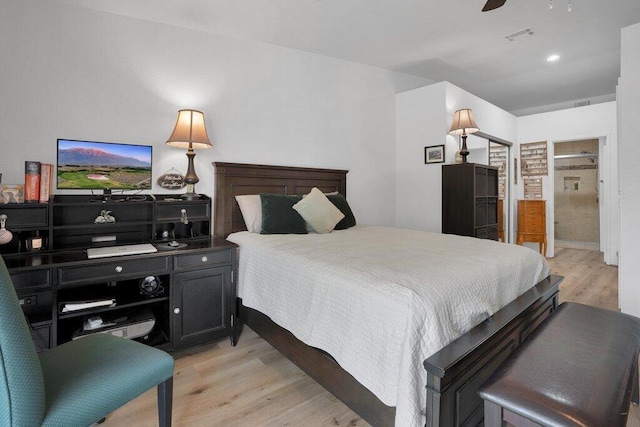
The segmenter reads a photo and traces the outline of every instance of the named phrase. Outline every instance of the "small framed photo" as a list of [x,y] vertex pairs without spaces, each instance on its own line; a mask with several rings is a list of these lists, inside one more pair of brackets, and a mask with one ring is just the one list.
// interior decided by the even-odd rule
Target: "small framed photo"
[[425,147],[425,164],[434,163],[443,163],[445,160],[445,145],[437,145],[435,146]]

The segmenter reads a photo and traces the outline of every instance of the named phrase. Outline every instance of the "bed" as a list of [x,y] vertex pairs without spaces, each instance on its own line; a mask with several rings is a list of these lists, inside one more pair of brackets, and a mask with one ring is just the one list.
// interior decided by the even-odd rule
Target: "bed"
[[[430,426],[445,425],[477,425],[482,419],[482,402],[476,393],[477,388],[497,367],[556,307],[559,277],[550,275],[516,298],[490,317],[428,357],[423,364],[424,368],[415,373],[426,385],[426,394],[423,411],[426,415],[426,424]],[[215,205],[215,235],[222,237],[245,230],[245,224],[235,199],[235,195],[264,193],[287,194],[307,194],[314,186],[325,192],[337,191],[346,196],[346,171],[321,169],[222,163],[215,163],[216,183]],[[393,425],[396,418],[396,408],[385,404],[372,392],[358,381],[335,361],[331,354],[303,343],[289,331],[282,328],[261,311],[246,307],[239,298],[238,305],[240,319],[371,424],[376,425]],[[405,423],[415,425],[414,421]]]

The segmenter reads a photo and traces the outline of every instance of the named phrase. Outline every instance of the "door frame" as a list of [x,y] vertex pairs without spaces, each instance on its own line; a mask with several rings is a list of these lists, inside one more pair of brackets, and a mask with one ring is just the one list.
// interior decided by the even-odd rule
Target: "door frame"
[[[617,246],[613,241],[615,234],[612,229],[614,223],[612,203],[617,203],[615,195],[617,190],[613,174],[618,170],[612,168],[611,161],[617,155],[610,151],[612,147],[611,138],[607,136],[582,136],[550,141],[549,165],[548,169],[550,182],[549,187],[554,189],[555,177],[555,144],[559,143],[593,139],[598,139],[599,161],[598,167],[599,203],[600,251],[604,253],[604,262],[608,265],[618,265],[618,259]],[[555,203],[554,198],[548,198],[551,204],[548,210],[548,219],[547,223],[548,235],[549,256],[553,257],[555,253]]]

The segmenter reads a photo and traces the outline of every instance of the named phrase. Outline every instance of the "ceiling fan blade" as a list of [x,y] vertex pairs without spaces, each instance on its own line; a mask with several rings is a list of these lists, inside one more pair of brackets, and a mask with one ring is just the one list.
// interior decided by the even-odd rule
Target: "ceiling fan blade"
[[484,7],[483,6],[482,12],[490,11],[498,8],[504,5],[506,1],[507,0],[488,0]]

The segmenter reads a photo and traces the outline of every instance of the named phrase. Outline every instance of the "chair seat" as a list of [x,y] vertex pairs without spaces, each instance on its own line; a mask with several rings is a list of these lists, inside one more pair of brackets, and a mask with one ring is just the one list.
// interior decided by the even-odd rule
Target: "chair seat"
[[104,334],[95,334],[90,336],[63,344],[39,355],[44,378],[46,399],[43,426],[89,425],[101,419],[129,401],[169,378],[173,375],[174,359],[165,352],[131,340]]

